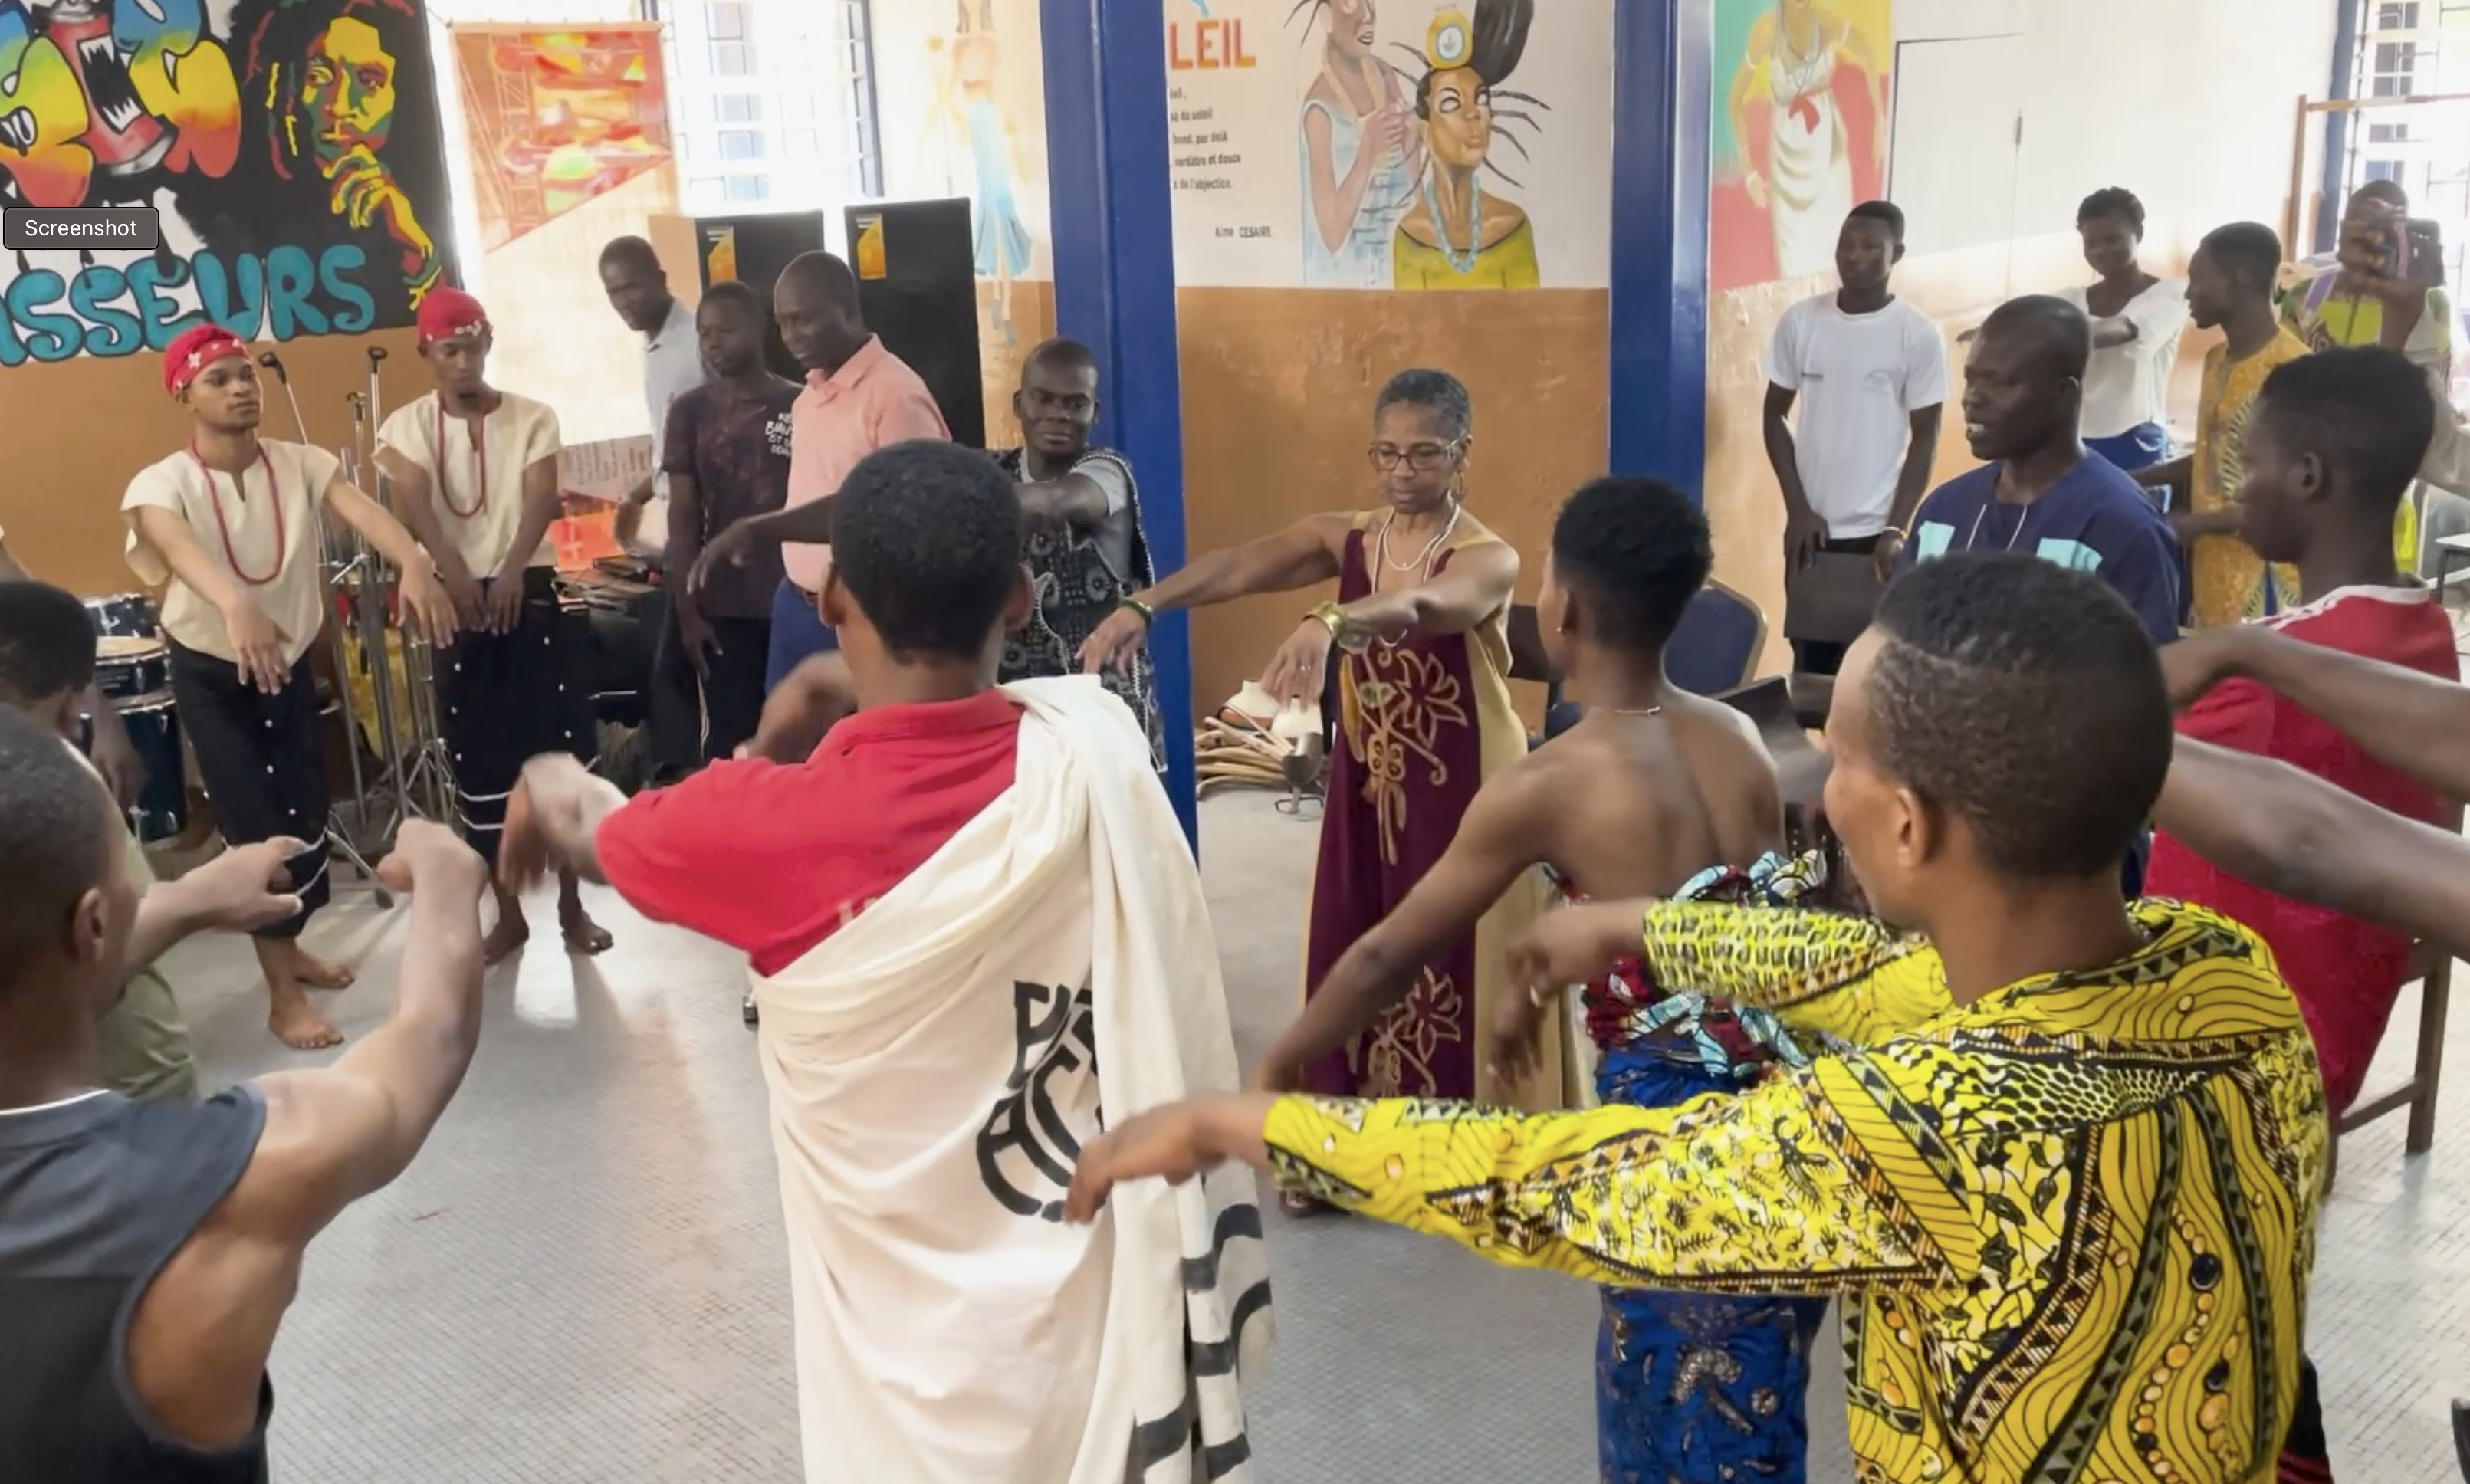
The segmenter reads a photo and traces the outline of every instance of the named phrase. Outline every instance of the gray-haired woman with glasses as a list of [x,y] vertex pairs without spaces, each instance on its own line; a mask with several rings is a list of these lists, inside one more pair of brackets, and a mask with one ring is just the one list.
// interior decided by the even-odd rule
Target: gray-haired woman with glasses
[[[1308,612],[1264,671],[1263,686],[1284,703],[1317,701],[1333,651],[1339,651],[1340,746],[1334,751],[1308,931],[1306,981],[1308,994],[1355,939],[1387,915],[1446,848],[1483,778],[1524,754],[1527,739],[1511,703],[1506,618],[1519,568],[1517,553],[1463,507],[1473,440],[1467,389],[1444,371],[1410,370],[1390,380],[1376,401],[1370,457],[1385,501],[1374,509],[1312,516],[1272,536],[1203,556],[1124,603],[1081,650],[1088,671],[1118,661],[1143,643],[1154,614],[1340,582],[1339,597]],[[1409,1000],[1309,1077],[1312,1090],[1339,1096],[1461,1098],[1541,1110],[1561,1106],[1556,1050],[1522,1086],[1498,1086],[1486,1073],[1491,1004],[1507,988],[1502,950],[1541,903],[1535,882],[1522,879],[1471,936],[1434,947]]]

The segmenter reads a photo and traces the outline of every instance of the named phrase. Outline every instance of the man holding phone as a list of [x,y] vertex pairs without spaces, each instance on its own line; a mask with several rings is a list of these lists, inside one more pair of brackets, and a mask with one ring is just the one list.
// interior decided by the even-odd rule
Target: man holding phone
[[[2402,353],[2431,377],[2439,407],[2438,428],[2421,475],[2427,481],[2461,494],[2470,494],[2470,451],[2450,409],[2452,311],[2444,280],[2441,238],[2435,223],[2411,218],[2408,194],[2396,181],[2372,180],[2360,187],[2347,201],[2331,261],[2310,260],[2317,271],[2286,291],[2281,308],[2285,323],[2314,351],[2377,346]],[[2418,560],[2417,503],[2405,498],[2395,516],[2395,557],[2403,572],[2414,571]]]

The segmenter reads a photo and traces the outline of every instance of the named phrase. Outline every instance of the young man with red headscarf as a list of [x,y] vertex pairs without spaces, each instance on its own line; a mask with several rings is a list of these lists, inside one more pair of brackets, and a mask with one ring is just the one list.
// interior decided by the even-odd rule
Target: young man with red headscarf
[[[494,336],[482,304],[459,289],[440,288],[425,296],[416,316],[420,352],[437,389],[399,407],[379,429],[378,464],[392,484],[395,507],[431,553],[460,619],[461,637],[437,657],[437,684],[463,830],[484,858],[494,861],[509,795],[527,757],[556,752],[590,760],[595,753],[590,690],[571,664],[554,584],[554,552],[547,535],[559,511],[558,456],[562,446],[556,414],[547,405],[490,386],[484,374]],[[560,877],[559,921],[568,951],[597,955],[612,942],[583,909],[574,876]],[[483,948],[486,962],[499,962],[525,943],[530,933],[518,896],[500,888],[498,919]]]
[[318,520],[321,508],[354,529],[400,570],[403,621],[443,644],[454,632],[454,609],[430,560],[404,526],[343,476],[338,459],[320,448],[259,437],[262,396],[246,344],[226,329],[209,323],[183,332],[166,352],[165,390],[190,407],[195,427],[186,447],[137,474],[121,505],[131,521],[127,557],[141,582],[169,585],[160,612],[174,696],[223,839],[234,846],[288,837],[310,844],[289,863],[301,912],[256,933],[257,955],[271,996],[269,1026],[297,1050],[333,1046],[343,1036],[308,1003],[305,988],[343,988],[351,972],[307,954],[297,940],[309,917],[328,900],[326,836],[329,800],[316,724],[319,707],[308,656],[323,626],[327,604]]

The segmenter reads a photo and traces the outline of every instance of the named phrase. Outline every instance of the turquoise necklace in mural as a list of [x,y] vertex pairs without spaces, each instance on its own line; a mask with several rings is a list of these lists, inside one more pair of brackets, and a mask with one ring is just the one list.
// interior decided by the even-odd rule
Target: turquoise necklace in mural
[[1433,222],[1434,239],[1451,267],[1461,276],[1470,275],[1475,268],[1480,250],[1482,198],[1480,178],[1469,176],[1469,244],[1463,253],[1452,245],[1433,187],[1433,174],[1427,172],[1422,188],[1423,199]]

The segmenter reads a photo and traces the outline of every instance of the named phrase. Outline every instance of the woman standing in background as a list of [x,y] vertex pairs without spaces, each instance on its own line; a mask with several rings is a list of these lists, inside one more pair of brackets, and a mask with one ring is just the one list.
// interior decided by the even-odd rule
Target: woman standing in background
[[[1382,476],[1385,508],[1312,516],[1270,537],[1206,555],[1124,603],[1081,650],[1087,670],[1117,662],[1144,641],[1153,614],[1339,583],[1338,600],[1315,607],[1270,661],[1262,684],[1283,703],[1317,701],[1333,650],[1340,651],[1340,745],[1333,751],[1308,928],[1304,985],[1317,985],[1352,942],[1389,914],[1446,849],[1482,779],[1526,753],[1526,735],[1511,703],[1506,618],[1520,562],[1515,551],[1465,510],[1464,483],[1472,443],[1470,396],[1456,378],[1437,370],[1410,370],[1394,377],[1377,397],[1369,459]],[[1544,1110],[1562,1105],[1557,1039],[1540,1049],[1537,1071],[1514,1085],[1498,1085],[1488,1072],[1493,1002],[1506,987],[1504,948],[1541,905],[1538,881],[1524,877],[1477,926],[1423,965],[1414,990],[1344,1051],[1310,1070],[1309,1086],[1326,1095],[1455,1098]],[[1310,1200],[1289,1197],[1298,1215],[1317,1208]]]
[[2122,470],[2131,472],[2160,463],[2168,454],[2167,394],[2189,314],[2185,285],[2146,272],[2137,257],[2146,223],[2145,207],[2132,192],[2114,187],[2093,193],[2081,204],[2077,221],[2086,262],[2099,276],[2092,285],[2062,290],[2058,295],[2084,311],[2092,324],[2093,352],[2084,387],[2083,436],[2086,447]]

